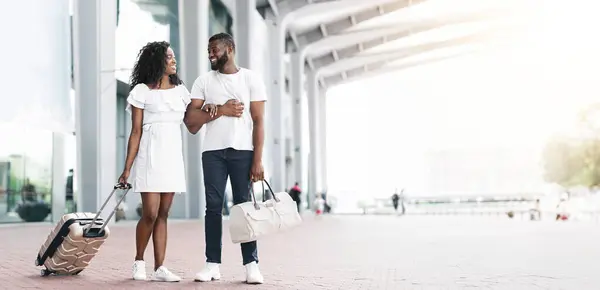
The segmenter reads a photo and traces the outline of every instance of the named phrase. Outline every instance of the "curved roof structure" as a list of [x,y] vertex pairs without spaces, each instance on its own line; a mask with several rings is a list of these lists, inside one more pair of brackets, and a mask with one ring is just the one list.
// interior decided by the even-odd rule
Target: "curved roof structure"
[[[357,79],[361,77],[446,59],[451,56],[436,57],[416,62],[402,63],[402,61],[416,55],[435,51],[465,47],[493,39],[497,28],[489,24],[510,12],[507,5],[490,5],[490,1],[458,0],[453,4],[449,4],[445,1],[425,0],[256,0],[257,8],[264,17],[271,15],[288,21],[286,35],[286,52],[301,51],[306,60],[305,68],[317,72],[322,86],[327,87]],[[450,31],[457,28],[462,28],[463,33],[458,33],[448,38],[432,37],[428,40],[410,41],[412,39],[434,34],[442,30]],[[465,52],[451,55],[459,56]],[[464,33],[465,28],[469,33]]]

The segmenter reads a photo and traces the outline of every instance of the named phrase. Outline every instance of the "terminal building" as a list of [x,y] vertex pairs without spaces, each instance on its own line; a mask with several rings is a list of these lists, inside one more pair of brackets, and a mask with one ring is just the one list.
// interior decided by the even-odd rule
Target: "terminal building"
[[[404,49],[369,51],[396,40],[443,26],[478,21],[485,17],[481,14],[399,23],[397,14],[427,0],[318,1],[296,0],[63,0],[58,1],[22,0],[13,2],[10,9],[3,10],[0,22],[7,28],[2,32],[6,44],[1,48],[7,62],[3,74],[9,83],[0,97],[0,222],[24,222],[17,209],[29,197],[46,202],[51,212],[45,219],[53,221],[69,210],[96,211],[110,193],[123,168],[131,120],[125,109],[129,88],[129,77],[138,52],[147,42],[164,40],[170,42],[178,60],[179,73],[189,90],[197,77],[210,70],[207,53],[208,37],[219,32],[227,32],[235,37],[237,64],[262,74],[268,92],[264,162],[266,176],[275,191],[285,191],[298,181],[304,190],[305,207],[314,195],[327,191],[326,136],[326,93],[329,88],[364,77],[417,65],[431,60],[408,64],[396,64],[403,58],[420,52],[473,42],[477,35]],[[191,135],[184,130],[184,152],[188,192],[176,196],[171,213],[173,218],[202,219],[204,212],[204,193],[201,166],[202,133]],[[139,194],[130,194],[126,200],[126,215],[133,220],[137,218],[135,210],[140,201]],[[73,195],[73,204],[66,198]],[[376,22],[385,17],[388,22]]]

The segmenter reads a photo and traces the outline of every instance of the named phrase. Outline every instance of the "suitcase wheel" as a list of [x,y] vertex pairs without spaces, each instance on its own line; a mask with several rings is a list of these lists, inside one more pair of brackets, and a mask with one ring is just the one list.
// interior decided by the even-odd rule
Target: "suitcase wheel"
[[52,272],[48,270],[44,269],[42,270],[41,271],[41,276],[50,276],[48,275],[52,274]]
[[37,266],[42,266],[40,265],[39,265],[37,257],[34,262],[34,265]]

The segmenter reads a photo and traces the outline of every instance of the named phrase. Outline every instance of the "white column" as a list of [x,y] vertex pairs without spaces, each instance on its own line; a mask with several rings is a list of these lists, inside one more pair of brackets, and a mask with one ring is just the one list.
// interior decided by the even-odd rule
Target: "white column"
[[304,59],[301,54],[301,52],[293,52],[291,59],[291,83],[292,105],[293,135],[293,170],[294,172],[292,184],[286,185],[291,187],[294,182],[299,182],[302,189],[307,186],[302,182],[304,169],[302,160],[304,155],[304,151],[302,134],[303,130],[303,107],[304,69]]
[[[88,1],[75,1],[73,18],[74,24],[73,30],[74,62],[74,80],[76,95],[76,127],[79,176],[79,189],[81,193],[77,203],[79,211],[96,212],[112,190],[117,180],[116,155],[116,99],[115,56],[116,1],[90,0]],[[116,199],[112,198],[102,216],[107,216],[116,204]]]
[[[208,13],[210,0],[179,0],[180,38],[180,52],[179,58],[180,75],[186,86],[190,92],[195,79],[199,76],[207,72],[209,68],[207,48],[209,35],[209,24]],[[186,196],[187,210],[186,214],[187,218],[198,219],[202,219],[205,214],[205,190],[203,182],[203,177],[201,151],[201,146],[202,138],[205,132],[204,128],[195,135],[190,134],[183,125],[184,135],[184,153],[186,164],[187,190]]]
[[320,162],[319,166],[320,174],[320,185],[319,187],[321,191],[325,191],[328,187],[327,180],[327,117],[326,119],[327,111],[327,101],[326,96],[327,90],[322,87],[319,91],[319,146],[319,150],[320,156],[319,160]]
[[56,222],[61,219],[65,212],[66,196],[66,176],[67,178],[65,162],[65,137],[64,133],[54,132],[52,138],[52,221]]
[[280,24],[274,17],[267,17],[266,21],[268,26],[270,55],[269,68],[270,66],[270,80],[267,84],[267,89],[269,93],[267,104],[267,116],[266,121],[268,132],[265,141],[265,148],[272,159],[271,172],[267,172],[272,188],[276,192],[285,190],[285,152],[284,117],[283,98],[285,81],[283,71],[284,39],[284,31]]
[[319,116],[319,93],[318,82],[315,73],[311,71],[307,76],[307,83],[308,91],[307,95],[309,108],[309,135],[310,145],[308,183],[308,197],[309,207],[317,192],[318,193],[320,183],[319,176],[320,178],[319,162],[320,158],[319,149],[319,131],[320,127]]
[[256,0],[236,0],[235,19],[234,17],[235,27],[235,32],[234,36],[236,44],[236,50],[237,64],[242,67],[252,69],[252,58],[255,54],[253,48],[257,46],[257,43],[253,44],[253,35],[255,31],[254,22],[252,21],[253,15],[256,11]]

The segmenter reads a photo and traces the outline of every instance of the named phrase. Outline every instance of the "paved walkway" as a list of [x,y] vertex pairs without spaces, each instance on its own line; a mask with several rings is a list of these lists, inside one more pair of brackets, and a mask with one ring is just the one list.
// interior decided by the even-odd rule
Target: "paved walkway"
[[[266,284],[258,286],[247,285],[241,282],[244,277],[239,247],[231,243],[225,229],[222,280],[210,283],[196,283],[192,281],[194,273],[203,265],[203,231],[201,222],[191,221],[171,222],[169,230],[170,237],[166,265],[186,280],[176,283],[137,282],[129,279],[131,265],[134,253],[134,222],[119,223],[111,228],[111,236],[91,266],[78,276],[68,277],[40,277],[38,268],[33,265],[36,252],[48,233],[50,225],[0,226],[0,289],[259,289],[462,289],[599,289],[600,279],[597,270],[600,259],[600,225],[588,223],[533,222],[482,217],[362,216],[327,216],[320,219],[309,218],[302,226],[291,231],[266,238],[259,243],[259,255]],[[151,247],[146,256],[150,268],[152,263]]]

